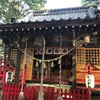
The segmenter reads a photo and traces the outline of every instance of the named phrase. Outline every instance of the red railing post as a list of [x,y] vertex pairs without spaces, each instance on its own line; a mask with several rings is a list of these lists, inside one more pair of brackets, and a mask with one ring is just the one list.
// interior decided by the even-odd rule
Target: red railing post
[[86,91],[87,100],[91,100],[91,91],[92,90],[88,89]]
[[72,89],[70,89],[69,92],[69,100],[72,100],[73,96],[72,98]]
[[72,96],[73,100],[80,100],[78,99],[77,98],[77,93],[75,89],[73,89],[73,95]]
[[48,87],[48,97],[49,99],[47,100],[51,100],[51,87]]
[[67,89],[65,89],[64,95],[65,95],[64,99],[67,100],[67,94],[68,96]]
[[[65,91],[60,90],[62,91],[61,94],[62,98],[63,96],[63,100],[90,100],[90,93],[89,89],[85,90],[74,90],[70,89],[68,93],[67,89],[65,89]],[[20,85],[8,84],[2,84],[2,94],[4,98],[2,99],[5,100],[18,100],[18,98],[20,91]],[[24,95],[24,100],[37,100],[39,91],[39,86],[24,86],[24,91],[23,89]],[[44,100],[53,100],[57,99],[58,94],[59,92],[59,88],[56,92],[54,87],[43,87],[44,96]]]
[[81,97],[80,91],[79,89],[77,95],[78,99],[76,100],[80,100],[80,95]]
[[55,100],[55,92],[53,86],[51,89],[51,100]]
[[85,100],[85,96],[84,93],[85,95],[84,91],[86,91],[82,89],[82,100]]

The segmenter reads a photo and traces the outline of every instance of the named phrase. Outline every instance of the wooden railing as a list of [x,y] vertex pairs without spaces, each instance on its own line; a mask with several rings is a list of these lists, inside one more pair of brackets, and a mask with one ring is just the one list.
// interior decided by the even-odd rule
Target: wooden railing
[[[71,89],[69,90],[65,89],[61,89],[61,95],[63,99],[64,100],[89,100],[90,94],[89,90],[85,89],[87,90],[75,90]],[[21,90],[20,87],[20,85],[16,85],[16,86],[13,84],[3,84],[2,87],[2,94],[3,100],[18,100],[19,94]],[[23,92],[24,94],[24,99],[22,100],[37,100],[40,88],[40,86],[24,86]],[[45,87],[47,86],[43,87],[44,100],[56,100],[58,96],[59,92],[59,88],[49,87]]]

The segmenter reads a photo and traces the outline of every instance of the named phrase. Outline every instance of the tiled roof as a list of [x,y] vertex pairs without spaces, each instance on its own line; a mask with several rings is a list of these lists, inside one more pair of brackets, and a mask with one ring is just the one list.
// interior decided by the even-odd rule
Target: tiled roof
[[67,20],[72,19],[70,20],[75,20],[79,18],[79,19],[83,19],[87,18],[87,17],[91,19],[92,17],[92,19],[96,17],[95,12],[97,9],[93,7],[77,7],[73,8],[67,8],[63,9],[65,8],[61,9],[57,9],[47,10],[35,11],[31,13],[30,13],[26,16],[23,18],[18,20],[18,22],[30,22],[28,21],[32,22],[36,22],[39,21],[37,22],[50,21],[55,20],[56,21],[63,20]]

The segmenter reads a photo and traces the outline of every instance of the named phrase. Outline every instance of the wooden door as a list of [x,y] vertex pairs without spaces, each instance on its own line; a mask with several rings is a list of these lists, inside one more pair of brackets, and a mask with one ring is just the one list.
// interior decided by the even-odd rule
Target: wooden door
[[[34,49],[29,48],[27,49],[26,62],[26,80],[32,80],[32,76],[33,64],[33,53]],[[24,66],[25,62],[23,62],[24,60],[24,54],[23,52],[21,59],[21,67],[20,68],[21,72],[22,72],[25,65]],[[23,49],[23,51],[24,51],[24,50]]]

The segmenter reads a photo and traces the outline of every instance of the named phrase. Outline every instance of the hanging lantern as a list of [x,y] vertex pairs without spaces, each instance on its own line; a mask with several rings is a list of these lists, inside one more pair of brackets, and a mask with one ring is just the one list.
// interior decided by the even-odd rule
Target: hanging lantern
[[90,43],[90,36],[88,35],[87,34],[84,38],[85,43]]
[[94,76],[90,74],[87,74],[86,77],[86,87],[89,88],[94,88]]
[[53,60],[51,63],[51,67],[54,67]]

